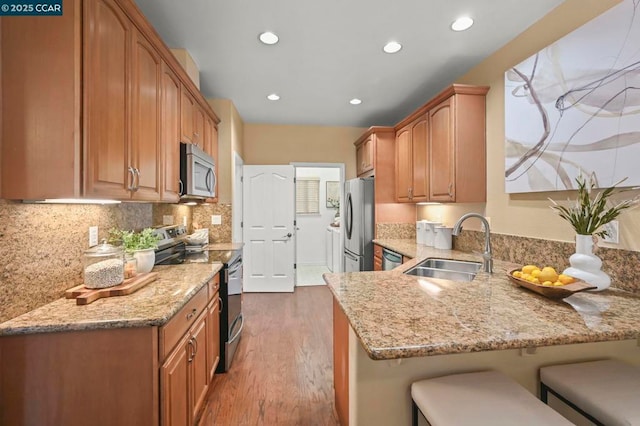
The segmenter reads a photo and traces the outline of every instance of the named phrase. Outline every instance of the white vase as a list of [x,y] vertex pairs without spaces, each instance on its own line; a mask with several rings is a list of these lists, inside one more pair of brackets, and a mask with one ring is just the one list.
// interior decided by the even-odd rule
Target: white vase
[[582,280],[597,287],[594,291],[601,291],[606,289],[611,285],[611,280],[609,276],[601,270],[602,262],[600,258],[593,254],[593,235],[584,235],[576,234],[576,252],[569,258],[571,266],[563,271],[564,274],[569,275]]
[[137,261],[137,273],[139,274],[146,273],[150,272],[153,268],[155,261],[155,249],[151,248],[150,249],[138,250],[134,251],[133,254]]

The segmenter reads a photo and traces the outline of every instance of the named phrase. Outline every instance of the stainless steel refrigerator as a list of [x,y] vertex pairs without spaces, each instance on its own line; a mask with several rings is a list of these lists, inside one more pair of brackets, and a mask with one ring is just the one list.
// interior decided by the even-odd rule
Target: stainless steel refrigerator
[[345,207],[344,268],[344,272],[367,271],[373,270],[373,241],[374,233],[374,178],[356,178],[345,182]]

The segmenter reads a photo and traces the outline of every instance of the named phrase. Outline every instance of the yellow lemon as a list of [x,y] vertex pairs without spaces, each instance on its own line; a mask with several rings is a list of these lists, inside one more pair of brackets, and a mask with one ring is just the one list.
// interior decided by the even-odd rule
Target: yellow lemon
[[573,277],[567,275],[561,274],[560,273],[557,280],[564,284],[570,284],[576,281],[575,280]]
[[552,284],[555,286],[562,286],[565,284],[561,283],[563,282],[557,281]]
[[528,281],[531,276],[530,274],[526,273],[522,273],[520,278],[521,278]]
[[536,269],[540,269],[535,265],[528,264],[530,265],[527,265],[522,268],[522,272],[525,274],[531,274],[532,271]]
[[522,272],[520,271],[514,271],[512,274],[513,276],[517,278],[521,278],[522,274]]
[[535,269],[530,273],[531,275],[532,276],[536,278],[538,277],[541,271],[540,269]]
[[558,275],[554,268],[550,267],[544,267],[538,275],[538,279],[543,282],[545,281],[549,281],[554,282],[558,280]]
[[546,281],[541,284],[544,286],[553,286],[553,283],[550,281]]

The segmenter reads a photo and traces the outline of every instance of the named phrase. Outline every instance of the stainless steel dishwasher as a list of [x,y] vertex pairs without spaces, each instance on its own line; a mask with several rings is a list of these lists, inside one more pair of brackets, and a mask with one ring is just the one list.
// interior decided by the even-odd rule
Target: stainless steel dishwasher
[[382,256],[382,269],[386,271],[387,270],[391,270],[401,265],[402,263],[402,255],[387,249],[383,247]]

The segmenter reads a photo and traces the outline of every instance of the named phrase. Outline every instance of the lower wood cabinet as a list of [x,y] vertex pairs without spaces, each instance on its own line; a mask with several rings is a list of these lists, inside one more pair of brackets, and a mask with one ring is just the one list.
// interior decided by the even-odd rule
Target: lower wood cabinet
[[153,326],[0,336],[0,425],[20,426],[24,425],[107,426],[119,425],[172,426],[192,426],[200,419],[200,425],[212,425],[215,413],[203,410],[213,374],[219,358],[219,274],[198,292],[162,327]]
[[383,270],[382,265],[382,247],[376,244],[374,244],[374,271],[381,271]]

